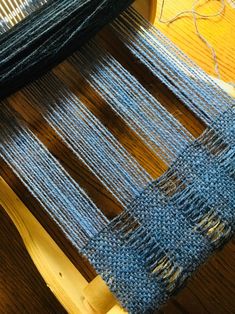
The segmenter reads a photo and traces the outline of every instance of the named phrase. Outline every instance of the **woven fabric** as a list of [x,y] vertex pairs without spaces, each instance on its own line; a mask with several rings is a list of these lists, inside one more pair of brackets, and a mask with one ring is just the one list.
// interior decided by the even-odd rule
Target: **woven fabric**
[[212,252],[223,245],[233,235],[235,224],[235,187],[234,174],[235,152],[235,110],[231,109],[223,114],[200,138],[196,140],[182,152],[172,167],[158,180],[150,184],[133,203],[129,206],[128,210],[111,222],[100,234],[90,241],[83,251],[86,256],[95,267],[126,309],[131,313],[151,313],[163,303],[182,286],[185,281]]

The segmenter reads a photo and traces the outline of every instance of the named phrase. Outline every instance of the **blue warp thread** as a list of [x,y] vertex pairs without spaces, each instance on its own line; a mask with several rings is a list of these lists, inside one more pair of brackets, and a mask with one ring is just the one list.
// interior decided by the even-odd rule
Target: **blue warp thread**
[[150,70],[152,74],[162,81],[173,93],[179,97],[187,107],[209,126],[216,119],[217,115],[222,113],[235,104],[235,101],[223,90],[199,67],[177,47],[163,34],[140,15],[134,9],[130,8],[121,15],[111,24],[113,29],[133,55]]

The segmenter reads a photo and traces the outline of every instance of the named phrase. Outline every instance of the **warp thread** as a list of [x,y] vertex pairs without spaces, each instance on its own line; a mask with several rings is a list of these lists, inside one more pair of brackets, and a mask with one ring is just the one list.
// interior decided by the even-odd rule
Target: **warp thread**
[[78,70],[91,85],[118,115],[136,132],[155,154],[157,154],[166,164],[170,165],[174,159],[178,156],[179,152],[193,139],[191,135],[163,106],[139,83],[137,79],[126,70],[102,45],[102,43],[93,41],[85,46],[69,60],[73,66]]
[[0,156],[21,180],[33,196],[35,196],[51,219],[61,228],[66,237],[76,248],[81,249],[89,239],[103,229],[108,220],[89,198],[86,194],[80,187],[68,174],[48,150],[27,127],[22,120],[15,117],[14,112],[10,109],[7,101],[3,101],[0,106],[1,110],[0,121]]
[[143,64],[175,94],[180,98],[187,107],[209,126],[216,118],[220,114],[233,106],[235,101],[224,91],[200,68],[180,50],[165,36],[153,26],[149,23],[139,14],[130,7],[111,24],[113,29],[127,47],[142,64]]
[[34,107],[42,116],[61,139],[70,149],[90,170],[123,206],[127,205],[152,178],[138,163],[96,117],[89,110],[86,105],[59,81],[53,74],[48,74],[39,80],[31,84],[23,89],[23,93],[31,99]]

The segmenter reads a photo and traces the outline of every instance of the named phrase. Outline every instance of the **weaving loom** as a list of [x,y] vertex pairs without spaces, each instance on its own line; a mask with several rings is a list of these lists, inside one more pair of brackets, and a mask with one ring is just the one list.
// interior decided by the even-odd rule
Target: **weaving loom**
[[[226,92],[232,87],[210,77],[158,30],[153,27],[138,11],[152,22],[155,15],[156,5],[154,1],[134,3],[135,7],[128,7],[131,1],[120,1],[122,13],[100,32],[67,58],[67,51],[63,52],[56,62],[34,48],[26,48],[26,44],[17,44],[19,32],[27,25],[27,15],[34,19],[35,27],[29,28],[29,37],[38,32],[37,27],[45,27],[37,21],[37,12],[44,15],[51,1],[2,1],[0,8],[1,15],[0,60],[1,81],[0,133],[1,175],[0,184],[1,204],[17,227],[36,265],[53,292],[69,313],[154,313],[183,287],[185,283],[208,257],[230,240],[234,233],[235,223],[235,100]],[[27,75],[27,62],[33,53],[38,53],[38,65],[30,65],[31,77]],[[75,21],[77,2],[86,5],[89,1],[72,1],[68,9]],[[57,14],[63,16],[65,1],[61,1],[61,8],[56,6]],[[76,268],[67,256],[70,250],[76,258]],[[30,238],[41,247],[37,253],[30,243]],[[44,74],[43,65],[48,63],[53,70]],[[5,51],[15,44],[17,48],[8,55]],[[49,261],[45,270],[41,263],[40,258]],[[58,63],[66,57],[65,61],[54,67]],[[100,9],[105,1],[100,1]]]

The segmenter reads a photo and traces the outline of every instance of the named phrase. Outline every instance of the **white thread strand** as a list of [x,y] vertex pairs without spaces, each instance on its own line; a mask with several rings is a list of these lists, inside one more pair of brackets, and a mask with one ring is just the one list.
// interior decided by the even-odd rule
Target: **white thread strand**
[[59,226],[70,240],[73,243],[80,249],[85,245],[87,241],[101,230],[105,226],[108,221],[71,177],[67,174],[56,160],[28,129],[24,125],[22,121],[19,123],[13,116],[13,112],[10,111],[8,104],[1,102],[1,114],[0,118],[1,124],[0,155],[22,181],[28,189],[36,198],[43,205],[44,209]]
[[183,148],[194,138],[184,128],[170,113],[166,111],[156,99],[148,93],[140,83],[113,58],[105,49],[100,47],[100,44],[93,43],[88,45],[73,57],[69,59],[73,66],[77,67],[78,71],[83,74],[86,80],[94,87],[113,109],[144,141],[146,144],[168,164],[172,162]]
[[51,74],[38,81],[23,90],[30,98],[35,105],[35,109],[41,113],[48,123],[75,154],[92,172],[106,187],[122,205],[127,205],[152,178],[146,172],[99,121],[86,107],[80,100],[63,86],[63,84]]
[[163,20],[163,12],[165,4],[165,0],[162,0],[160,11],[159,20],[159,22],[166,24],[169,24],[174,22],[183,17],[188,16],[188,14],[192,14],[196,33],[199,38],[208,48],[211,52],[214,64],[214,70],[216,74],[219,79],[221,78],[220,73],[219,66],[216,53],[214,48],[209,42],[201,33],[198,26],[197,20],[198,16],[201,19],[209,19],[214,18],[220,16],[224,13],[225,9],[225,2],[224,0],[220,0],[221,6],[218,12],[213,14],[202,14],[196,11],[196,7],[200,0],[195,0],[192,6],[192,10],[184,10],[180,12],[173,17],[166,20]]

